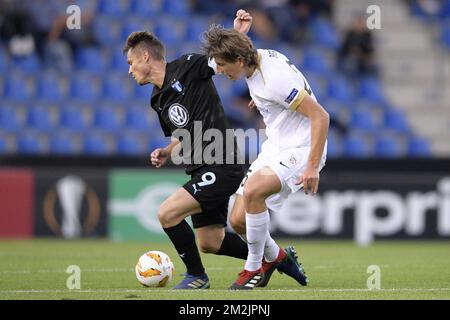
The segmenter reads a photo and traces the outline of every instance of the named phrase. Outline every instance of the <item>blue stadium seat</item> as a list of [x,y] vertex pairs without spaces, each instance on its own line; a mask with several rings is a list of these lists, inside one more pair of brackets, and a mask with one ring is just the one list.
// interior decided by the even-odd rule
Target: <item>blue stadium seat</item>
[[54,154],[67,155],[79,153],[79,151],[77,147],[76,138],[75,136],[65,133],[58,132],[50,137],[49,144],[49,151]]
[[[329,78],[324,76],[322,76],[322,74],[316,72],[300,70],[305,76],[312,90],[316,96],[319,101],[323,100],[328,98],[328,86]],[[298,66],[301,66],[301,63],[299,63]]]
[[57,102],[61,102],[65,97],[65,92],[64,94],[62,79],[53,73],[45,73],[39,77],[37,83],[38,83],[37,94],[38,98],[45,101]]
[[150,105],[150,100],[153,89],[153,85],[150,85],[140,86],[136,84],[135,87],[135,89],[133,97],[147,104],[148,105]]
[[156,21],[156,25],[155,26],[154,31],[157,37],[168,47],[174,46],[178,46],[185,40],[185,35],[186,27],[183,20],[178,19],[168,16],[163,16],[160,20]]
[[186,17],[190,14],[189,1],[169,0],[163,0],[163,11],[168,14],[177,17]]
[[359,99],[357,98],[351,102],[351,106],[354,108],[359,109],[369,109],[374,110],[381,109],[386,110],[384,111],[395,109],[388,104],[383,104],[375,103],[375,102],[368,99]]
[[169,61],[170,61],[180,57],[183,55],[190,53],[197,53],[201,51],[200,47],[201,45],[198,39],[196,42],[192,41],[184,41],[182,46],[173,47],[169,48],[169,49],[166,54],[168,62]]
[[327,92],[329,97],[336,100],[336,101],[344,103],[348,103],[352,101],[354,97],[353,88],[349,82],[343,77],[332,77],[328,83],[328,88]]
[[95,110],[94,117],[94,125],[96,129],[102,130],[108,132],[115,132],[119,131],[122,127],[123,121],[123,116],[121,110],[114,109],[108,108],[99,108]]
[[209,23],[207,18],[202,16],[192,16],[188,21],[186,27],[186,32],[185,39],[190,42],[195,43],[199,46],[200,40],[202,36],[203,33],[208,30],[209,26]]
[[385,99],[381,85],[380,81],[377,79],[373,77],[365,77],[360,80],[359,93],[359,98],[362,99],[367,99],[374,102],[375,103],[384,103],[386,99]]
[[[131,16],[123,22],[121,34],[121,42],[125,43],[129,35],[133,32],[137,31],[144,30],[143,27],[142,18],[138,16]],[[153,31],[152,29],[148,31]]]
[[353,110],[351,114],[350,125],[352,128],[361,130],[369,132],[373,131],[379,128],[379,125],[375,114],[372,110],[366,109],[356,109],[358,110]]
[[88,112],[88,110],[83,108],[79,105],[73,105],[69,106],[66,106],[60,110],[60,127],[67,130],[74,132],[81,132],[85,131],[90,128],[90,121],[89,123],[90,118]]
[[98,16],[94,19],[92,25],[92,29],[94,34],[96,38],[102,46],[109,47],[113,46],[119,43],[121,39],[122,26],[121,22],[113,20],[107,17]]
[[149,152],[151,152],[156,149],[159,148],[163,148],[169,144],[170,142],[170,137],[165,137],[163,136],[161,131],[160,130],[161,134],[160,135],[156,135],[151,138],[148,144],[148,148]]
[[126,19],[122,24],[121,37],[121,43],[122,47],[130,34],[137,31],[149,31],[155,34],[155,29],[154,25],[156,24],[158,19],[150,19],[147,17],[143,17],[136,15],[129,15]]
[[119,154],[124,155],[133,155],[133,156],[146,154],[147,150],[146,139],[134,134],[126,133],[119,136],[117,140],[117,150]]
[[19,132],[24,128],[24,122],[25,124],[24,118],[25,118],[23,110],[16,107],[12,107],[1,105],[0,108],[0,129],[4,131],[12,133]]
[[18,153],[23,154],[27,154],[31,155],[42,154],[46,153],[46,147],[44,139],[39,135],[35,132],[26,132],[18,137],[17,142],[17,149]]
[[353,158],[364,158],[372,155],[372,147],[367,137],[362,134],[355,133],[351,133],[346,136],[343,142],[343,156]]
[[126,110],[126,125],[127,127],[136,131],[146,132],[150,132],[153,128],[152,123],[150,119],[150,112],[149,108],[135,107],[131,107]]
[[343,144],[342,139],[339,133],[337,133],[335,129],[330,129],[329,134],[327,140],[327,157],[330,158],[335,158],[339,157],[343,155]]
[[15,57],[11,60],[13,65],[16,70],[20,70],[23,72],[27,74],[36,74],[40,72],[41,72],[41,63],[39,57],[35,54],[33,54],[28,56],[22,57]]
[[302,57],[301,50],[296,46],[290,43],[284,42],[277,42],[279,43],[275,43],[273,49],[281,53],[286,56],[287,59],[296,66],[299,68],[302,62]]
[[342,104],[333,99],[327,98],[325,99],[320,100],[320,103],[329,114],[331,118],[340,118],[343,110]]
[[347,105],[333,99],[322,99],[324,100],[319,100],[319,102],[325,109],[329,114],[332,119],[334,119],[343,125],[348,123],[350,112],[349,108],[350,109]]
[[137,0],[136,0],[132,0],[131,6],[131,10],[133,14],[140,15],[145,18],[149,18],[157,16],[161,11],[162,9],[162,2],[160,1]]
[[122,45],[121,47],[117,47],[114,51],[112,55],[110,67],[112,68],[114,72],[118,72],[123,75],[127,75],[128,74],[129,66],[127,61],[127,57],[122,52]]
[[404,155],[404,149],[398,139],[395,135],[385,134],[381,134],[376,137],[375,144],[375,155],[379,157],[390,158],[394,158],[399,157]]
[[86,47],[79,50],[76,54],[75,61],[76,59],[76,64],[79,70],[83,70],[95,74],[103,74],[107,69],[108,62],[106,57],[100,49],[93,48],[89,47]]
[[335,28],[328,20],[321,18],[315,18],[310,24],[310,28],[312,35],[313,41],[317,44],[325,47],[326,48],[334,50],[339,46],[339,41],[338,34]]
[[105,155],[113,153],[115,150],[111,146],[110,141],[107,136],[97,133],[91,132],[83,138],[83,153],[90,155]]
[[29,105],[28,109],[27,120],[27,127],[31,128],[36,129],[42,132],[47,132],[55,129],[56,125],[56,111],[44,106]]
[[428,157],[432,155],[430,143],[425,139],[420,137],[411,137],[408,142],[408,155],[412,157]]
[[389,110],[385,112],[384,117],[384,126],[387,128],[392,129],[399,133],[410,133],[411,130],[403,113],[397,110]]
[[130,1],[128,0],[113,0],[115,1],[107,0],[100,0],[99,4],[98,5],[98,13],[106,15],[112,17],[117,18],[121,18],[125,15],[130,11]]
[[83,101],[88,101],[92,102],[99,98],[100,92],[100,86],[98,80],[90,75],[83,73],[78,73],[73,76],[71,83],[71,88],[70,86],[71,93],[71,97],[78,100]]
[[5,94],[4,92],[5,97],[15,101],[23,102],[29,100],[33,98],[35,93],[35,89],[34,80],[19,73],[11,73],[5,80]]
[[132,91],[131,84],[132,86],[132,81],[124,72],[125,76],[118,74],[110,73],[108,77],[103,81],[103,98],[108,99],[113,101],[122,102],[129,101],[132,96]]
[[306,48],[303,52],[303,59],[301,69],[307,72],[316,72],[325,75],[329,74],[331,70],[331,64],[323,51],[321,50],[310,48]]

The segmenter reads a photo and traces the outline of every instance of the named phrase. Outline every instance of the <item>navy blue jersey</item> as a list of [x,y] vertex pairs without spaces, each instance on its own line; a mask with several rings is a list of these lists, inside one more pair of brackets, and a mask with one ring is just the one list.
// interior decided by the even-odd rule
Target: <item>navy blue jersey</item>
[[[224,164],[237,161],[238,151],[235,137],[228,132],[228,140],[226,131],[231,128],[226,118],[222,104],[212,79],[214,71],[208,64],[208,56],[197,54],[187,54],[174,61],[167,63],[165,78],[161,88],[154,86],[151,99],[151,106],[157,112],[164,135],[179,137],[180,128],[189,132],[191,143],[190,154],[183,154],[184,158],[190,160],[186,167],[186,173],[190,173],[208,164]],[[212,145],[206,151],[206,157],[204,152],[207,147],[216,140],[209,135],[203,136],[208,129],[215,129],[208,133],[220,131],[223,140],[220,149]],[[211,163],[211,159],[218,159],[215,163]],[[209,153],[214,156],[208,158]]]

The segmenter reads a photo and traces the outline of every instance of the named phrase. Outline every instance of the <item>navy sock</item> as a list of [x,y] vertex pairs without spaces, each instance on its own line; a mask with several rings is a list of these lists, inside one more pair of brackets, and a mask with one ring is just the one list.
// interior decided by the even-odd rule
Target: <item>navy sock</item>
[[205,272],[195,240],[195,236],[193,231],[186,221],[184,220],[179,224],[169,228],[163,228],[163,229],[169,237],[176,249],[183,262],[186,266],[188,273],[195,276],[199,276],[204,274]]
[[224,255],[241,259],[246,260],[248,253],[248,247],[246,242],[245,242],[235,233],[226,232],[223,241],[219,250],[216,254],[219,255]]

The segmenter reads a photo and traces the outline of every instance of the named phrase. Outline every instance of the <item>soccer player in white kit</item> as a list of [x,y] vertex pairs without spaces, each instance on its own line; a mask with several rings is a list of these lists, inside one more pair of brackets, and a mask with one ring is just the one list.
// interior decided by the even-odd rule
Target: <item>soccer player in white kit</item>
[[[262,146],[262,151],[251,165],[238,191],[230,222],[237,233],[246,235],[249,251],[244,268],[230,289],[251,289],[255,287],[267,285],[270,277],[275,269],[285,273],[296,279],[301,284],[305,286],[308,280],[301,267],[292,256],[292,246],[283,251],[271,237],[269,231],[270,213],[276,213],[290,194],[303,188],[305,193],[316,194],[319,186],[319,173],[325,164],[327,138],[329,123],[329,115],[318,102],[304,75],[282,54],[274,50],[255,49],[250,39],[244,34],[232,29],[225,29],[219,26],[213,26],[204,35],[204,52],[216,62],[218,73],[223,73],[233,81],[245,77],[252,100],[250,107],[256,106],[261,114],[265,123],[267,139]],[[251,17],[243,10],[239,10],[236,14],[251,23]]]

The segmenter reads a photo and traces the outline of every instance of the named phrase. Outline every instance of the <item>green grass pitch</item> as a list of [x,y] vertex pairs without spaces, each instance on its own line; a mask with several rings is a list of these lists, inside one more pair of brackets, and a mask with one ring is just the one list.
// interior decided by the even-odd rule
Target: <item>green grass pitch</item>
[[[22,299],[134,299],[201,300],[216,299],[238,300],[347,299],[450,299],[450,242],[438,242],[400,241],[384,242],[379,241],[368,247],[358,247],[353,242],[335,241],[277,241],[284,246],[291,244],[295,245],[310,280],[308,287],[301,287],[293,279],[275,272],[267,287],[244,292],[227,290],[243,267],[243,261],[231,258],[206,254],[201,254],[211,282],[211,289],[198,291],[170,291],[171,286],[179,281],[184,270],[184,266],[170,243],[149,243],[131,242],[115,243],[105,240],[90,240],[68,241],[46,240],[0,240],[0,300]],[[175,265],[175,276],[173,282],[166,288],[151,289],[142,287],[135,278],[134,267],[139,256],[149,250],[160,250],[169,254]],[[65,270],[71,265],[78,265],[81,270],[81,288],[77,290],[70,290],[65,286],[69,275]],[[371,274],[367,272],[370,265],[378,265],[381,271],[380,290],[371,290],[367,289],[367,281]]]

